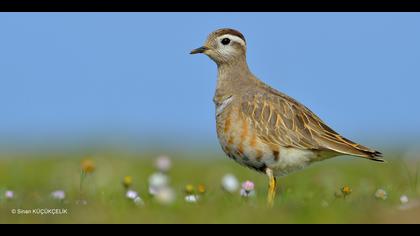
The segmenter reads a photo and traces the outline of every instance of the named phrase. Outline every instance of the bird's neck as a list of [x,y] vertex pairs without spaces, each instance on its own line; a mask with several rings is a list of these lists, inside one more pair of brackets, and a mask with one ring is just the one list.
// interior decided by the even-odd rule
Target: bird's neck
[[231,95],[236,92],[245,85],[250,83],[254,77],[250,71],[245,58],[227,63],[218,64],[218,77],[216,90],[215,99],[226,97]]

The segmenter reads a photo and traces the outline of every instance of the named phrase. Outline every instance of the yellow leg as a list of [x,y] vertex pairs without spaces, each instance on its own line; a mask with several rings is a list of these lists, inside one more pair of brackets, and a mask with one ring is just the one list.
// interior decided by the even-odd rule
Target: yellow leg
[[266,173],[269,179],[269,187],[267,201],[268,199],[268,204],[271,208],[274,204],[274,201],[276,193],[276,189],[277,181],[275,176],[274,178],[273,172],[272,170],[267,168]]

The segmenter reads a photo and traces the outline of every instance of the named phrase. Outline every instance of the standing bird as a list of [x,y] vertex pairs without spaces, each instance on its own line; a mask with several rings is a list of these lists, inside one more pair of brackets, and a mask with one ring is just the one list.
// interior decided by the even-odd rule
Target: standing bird
[[269,86],[254,76],[248,67],[246,59],[246,41],[242,33],[233,29],[223,28],[211,33],[203,46],[192,51],[191,54],[204,53],[218,65],[218,76],[216,92],[213,100],[216,106],[216,122],[218,139],[224,152],[232,159],[243,165],[264,173],[269,177],[268,203],[272,206],[275,197],[277,177],[286,175],[306,167],[314,162],[323,160],[342,155],[350,155],[360,157],[379,162],[384,162],[379,152],[346,139],[326,125],[322,120],[306,107],[297,101]]

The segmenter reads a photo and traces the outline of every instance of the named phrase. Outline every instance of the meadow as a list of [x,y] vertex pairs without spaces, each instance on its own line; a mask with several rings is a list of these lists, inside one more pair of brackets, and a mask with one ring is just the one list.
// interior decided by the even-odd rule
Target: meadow
[[[170,155],[172,166],[167,174],[170,179],[170,186],[174,190],[176,198],[172,204],[162,204],[149,194],[148,180],[150,175],[156,172],[155,159],[157,155],[152,153],[136,154],[120,152],[108,152],[87,156],[76,154],[51,154],[3,155],[0,159],[0,223],[420,223],[419,163],[412,160],[404,160],[396,153],[384,164],[348,157],[342,157],[316,164],[305,170],[279,179],[279,191],[274,208],[269,208],[266,204],[267,180],[265,176],[237,165],[220,154],[210,154],[205,158],[193,158],[204,153],[190,154],[187,159],[183,154]],[[222,177],[228,173],[234,175],[241,182],[249,180],[255,184],[255,197],[242,197],[238,191],[230,194],[221,188]],[[196,187],[201,184],[202,192],[197,202],[185,202],[185,186],[190,185]],[[126,197],[127,186],[123,186],[124,176],[130,176],[130,188],[138,192],[144,204],[137,204]],[[92,168],[84,179],[81,187],[81,161],[87,159],[91,161]],[[59,190],[65,193],[61,200],[52,197],[50,193]],[[57,214],[34,209],[66,209]],[[13,196],[6,197],[7,191],[13,191]]]

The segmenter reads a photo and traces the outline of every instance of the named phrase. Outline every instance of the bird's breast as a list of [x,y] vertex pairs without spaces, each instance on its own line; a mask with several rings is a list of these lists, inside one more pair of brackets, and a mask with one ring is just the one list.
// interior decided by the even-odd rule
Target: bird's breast
[[228,156],[241,164],[259,170],[263,171],[263,169],[272,159],[273,163],[278,157],[278,153],[270,148],[270,146],[261,141],[248,118],[244,117],[238,108],[234,107],[227,107],[216,117],[217,129],[217,134],[222,148]]

